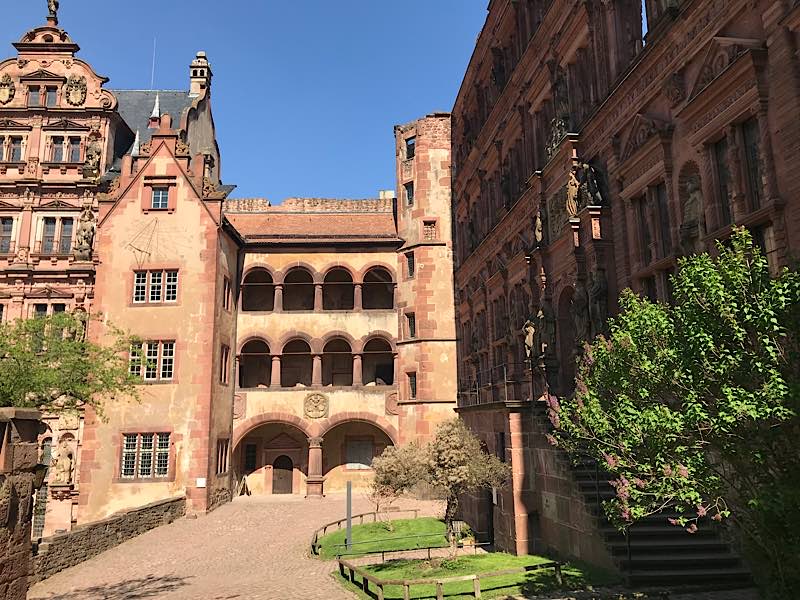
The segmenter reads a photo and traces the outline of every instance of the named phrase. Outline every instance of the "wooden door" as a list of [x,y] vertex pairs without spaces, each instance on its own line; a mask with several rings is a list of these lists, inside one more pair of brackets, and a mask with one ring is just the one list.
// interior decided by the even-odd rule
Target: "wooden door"
[[293,462],[287,455],[282,455],[274,460],[273,467],[272,494],[293,494]]

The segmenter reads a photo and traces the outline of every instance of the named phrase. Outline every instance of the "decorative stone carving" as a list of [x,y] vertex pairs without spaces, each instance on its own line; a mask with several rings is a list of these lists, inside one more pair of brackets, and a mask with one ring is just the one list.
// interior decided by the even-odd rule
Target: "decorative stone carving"
[[304,410],[306,417],[313,419],[320,419],[328,416],[329,406],[328,398],[324,394],[315,393],[306,397],[304,403]]
[[580,345],[590,337],[590,325],[589,302],[588,292],[582,279],[578,279],[576,283],[572,300],[571,310],[574,328],[576,345]]
[[668,131],[668,125],[661,121],[651,118],[639,114],[635,117],[623,151],[621,159],[623,162],[629,159],[643,146],[653,137]]
[[203,178],[203,196],[205,197],[209,196],[217,191],[217,187],[212,180],[207,177]]
[[680,229],[680,235],[681,247],[684,253],[691,254],[702,251],[703,241],[706,232],[703,197],[699,178],[696,174],[691,176],[686,180],[684,193],[685,197],[682,205],[683,219]]
[[96,220],[93,212],[91,206],[86,206],[81,214],[76,234],[74,253],[75,259],[81,261],[90,261],[92,257],[92,250],[96,227]]
[[4,74],[0,79],[0,104],[4,105],[9,103],[15,96],[16,89],[12,79],[9,74]]
[[51,467],[53,474],[51,478],[51,483],[58,485],[67,485],[73,482],[74,464],[73,455],[67,442],[62,440],[58,448],[58,453],[51,463]]
[[535,348],[536,328],[534,321],[528,318],[522,328],[522,333],[524,337],[524,341],[526,357],[529,361],[535,358],[538,353]]
[[189,145],[182,141],[183,140],[178,140],[176,144],[176,154],[184,156],[189,155],[190,151]]
[[68,104],[72,106],[80,106],[84,104],[87,96],[87,82],[85,76],[79,76],[73,75],[68,78],[65,87],[65,98]]
[[544,229],[542,216],[541,209],[537,211],[534,221],[534,237],[536,246],[542,245],[544,238]]
[[598,268],[595,273],[589,273],[589,297],[590,301],[589,308],[592,329],[591,333],[592,337],[605,333],[607,329],[608,311],[608,283],[604,269]]
[[237,420],[245,417],[246,411],[246,395],[242,394],[234,394],[233,411],[233,418]]
[[601,172],[589,163],[584,162],[579,165],[578,174],[580,185],[579,202],[578,206],[579,210],[587,206],[602,206],[607,204],[605,192],[604,180]]
[[100,175],[100,167],[102,151],[101,144],[97,141],[92,141],[86,149],[86,156],[82,172],[84,179],[97,179]]
[[555,353],[556,331],[556,317],[552,305],[549,300],[545,299],[542,303],[537,315],[537,323],[535,335],[535,350],[545,356],[553,356]]
[[58,15],[59,5],[59,0],[48,0],[49,18],[56,20]]
[[76,430],[79,428],[80,418],[79,414],[75,412],[64,412],[58,417],[57,430],[62,431]]
[[388,392],[385,397],[385,409],[386,415],[395,416],[400,415],[398,394],[395,392]]
[[664,94],[668,99],[671,107],[673,108],[686,99],[686,94],[683,74],[679,72],[671,75],[666,81],[664,87]]

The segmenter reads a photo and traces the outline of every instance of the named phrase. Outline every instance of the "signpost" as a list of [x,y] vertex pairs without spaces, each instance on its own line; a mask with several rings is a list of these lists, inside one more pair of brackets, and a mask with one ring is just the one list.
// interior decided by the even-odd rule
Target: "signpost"
[[346,493],[346,514],[347,518],[346,529],[346,538],[345,542],[347,551],[351,550],[352,544],[352,482],[347,480]]

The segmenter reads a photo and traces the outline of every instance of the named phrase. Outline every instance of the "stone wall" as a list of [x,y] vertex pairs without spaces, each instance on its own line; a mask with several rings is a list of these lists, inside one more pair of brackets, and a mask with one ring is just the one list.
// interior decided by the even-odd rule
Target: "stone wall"
[[34,561],[31,582],[38,582],[114,547],[151,529],[171,523],[185,514],[186,502],[185,497],[174,497],[115,514],[105,519],[77,527],[70,532],[53,536],[42,540],[34,546]]

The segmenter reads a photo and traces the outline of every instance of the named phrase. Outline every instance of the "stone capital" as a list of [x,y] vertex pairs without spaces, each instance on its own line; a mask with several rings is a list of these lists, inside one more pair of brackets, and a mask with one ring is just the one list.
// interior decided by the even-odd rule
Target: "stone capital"
[[323,440],[323,438],[321,437],[309,437],[308,440],[309,448],[321,448]]

